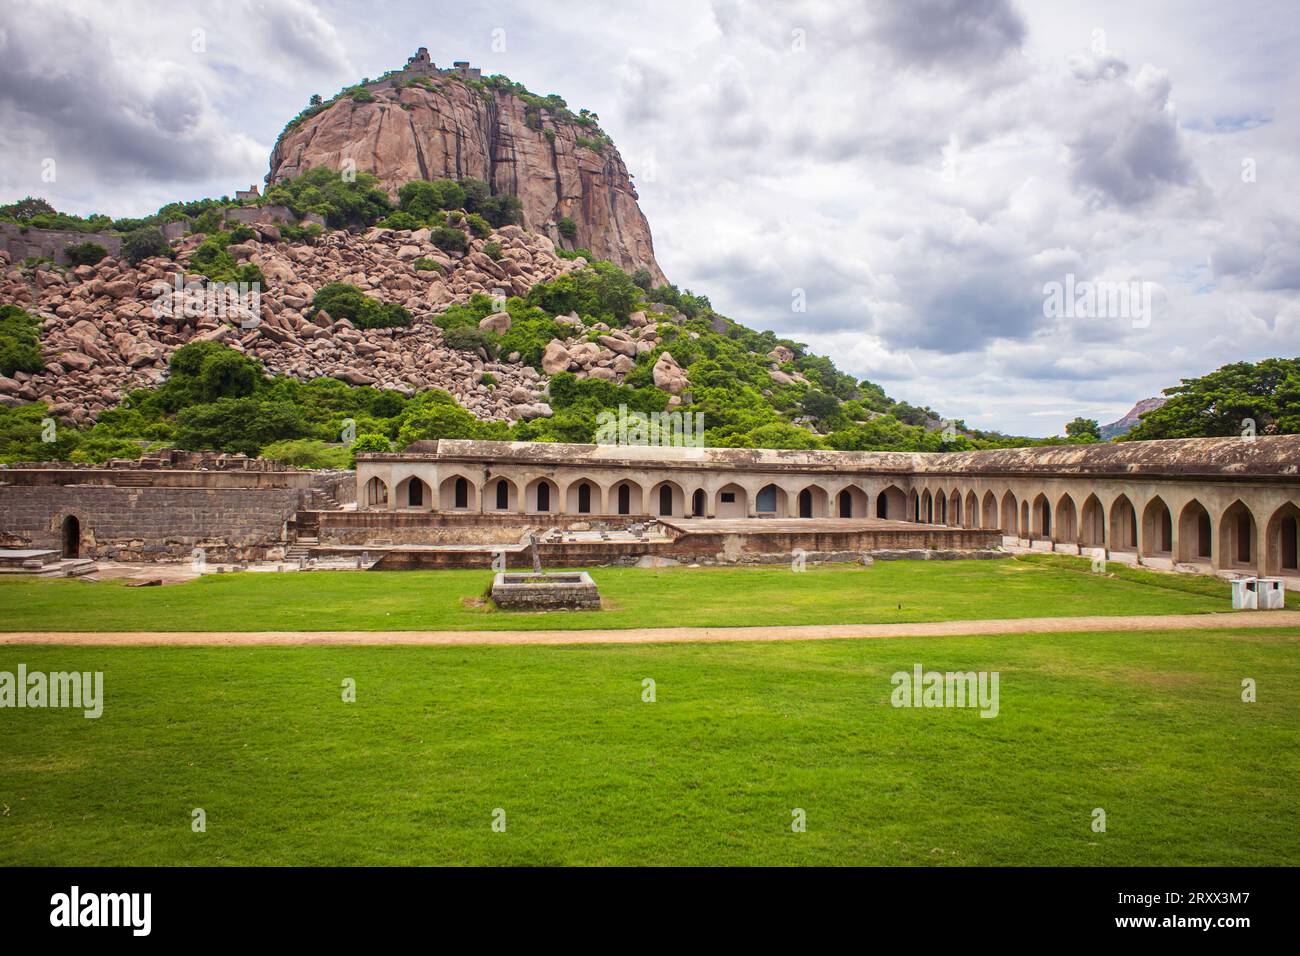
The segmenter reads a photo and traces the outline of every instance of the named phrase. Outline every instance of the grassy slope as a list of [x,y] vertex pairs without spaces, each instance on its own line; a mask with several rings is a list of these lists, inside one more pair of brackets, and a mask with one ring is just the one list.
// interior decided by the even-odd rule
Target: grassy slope
[[[526,864],[1300,864],[1300,744],[1300,633],[1274,630],[909,639],[756,644],[458,648],[0,648],[0,668],[103,670],[107,705],[98,722],[69,711],[13,710],[0,713],[0,864],[441,863]],[[1001,714],[990,721],[969,710],[902,710],[889,707],[890,675],[917,662],[934,669],[995,669],[1001,672]],[[1258,680],[1259,703],[1240,702],[1242,677]],[[807,833],[789,832],[793,806],[808,811]],[[492,833],[489,815],[499,806],[507,810],[508,832]],[[208,811],[208,833],[189,831],[193,807]],[[340,681],[356,679],[358,702],[340,702]],[[1108,833],[1090,831],[1094,807],[1106,809]],[[640,701],[645,677],[657,681],[657,703]]]
[[1218,579],[1160,574],[1112,565],[1108,576],[1091,575],[1088,561],[1049,556],[989,561],[880,562],[872,567],[825,565],[797,575],[784,566],[648,570],[606,567],[593,572],[607,606],[600,612],[527,613],[497,611],[474,603],[491,583],[491,571],[258,573],[213,576],[160,588],[126,588],[119,582],[60,580],[0,580],[0,630],[400,630],[423,629],[489,630],[862,623],[1051,616],[1193,613],[1229,610],[1229,586]]

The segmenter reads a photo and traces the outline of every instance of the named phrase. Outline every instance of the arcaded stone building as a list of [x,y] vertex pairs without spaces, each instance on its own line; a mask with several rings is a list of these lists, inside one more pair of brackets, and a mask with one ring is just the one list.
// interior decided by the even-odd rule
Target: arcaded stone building
[[752,519],[871,520],[989,531],[1032,548],[1103,555],[1109,559],[1155,566],[1300,577],[1296,526],[1300,516],[1300,435],[1054,446],[961,453],[844,452],[450,441],[419,442],[400,453],[358,455],[357,504],[358,512],[531,517],[536,524],[572,522],[609,516],[643,516],[667,519],[677,527],[694,527],[711,520],[743,531]]

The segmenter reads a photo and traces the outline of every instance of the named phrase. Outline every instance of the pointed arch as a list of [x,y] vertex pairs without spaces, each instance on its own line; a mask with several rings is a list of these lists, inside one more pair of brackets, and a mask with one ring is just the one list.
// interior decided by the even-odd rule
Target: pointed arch
[[877,494],[875,512],[876,518],[892,520],[908,520],[909,497],[899,487],[891,484]]
[[1017,499],[1013,492],[1009,490],[1004,493],[1001,503],[1001,521],[1000,528],[1006,535],[1017,535],[1019,530],[1018,513],[1019,509]]
[[517,485],[511,480],[503,476],[497,476],[489,480],[484,492],[484,510],[495,511],[519,511],[519,493]]
[[866,492],[855,484],[851,484],[841,489],[835,496],[834,515],[841,518],[865,518],[870,516],[870,499]]
[[756,515],[783,517],[788,514],[787,495],[784,489],[773,483],[769,483],[763,486],[755,496],[754,511]]
[[979,501],[974,490],[969,490],[964,500],[962,528],[976,528],[980,526],[980,522]]
[[611,513],[622,515],[637,515],[646,513],[643,490],[640,484],[630,479],[623,479],[611,486],[607,493],[607,501]]
[[366,509],[387,509],[389,504],[390,489],[387,483],[377,476],[373,476],[363,486],[363,504]]
[[466,475],[454,473],[444,478],[439,485],[438,509],[442,511],[478,511],[478,488]]
[[525,513],[557,513],[560,509],[560,499],[558,485],[551,479],[543,476],[532,479],[525,487]]
[[1078,516],[1076,506],[1072,497],[1067,492],[1058,499],[1055,511],[1053,540],[1063,543],[1078,543]]
[[934,515],[933,496],[928,488],[923,493],[920,500],[920,516],[919,520],[923,523],[929,524],[933,523]]
[[1165,501],[1158,494],[1148,502],[1143,511],[1141,531],[1141,553],[1150,556],[1167,556],[1172,557],[1174,540],[1172,513]]
[[1192,499],[1183,508],[1179,517],[1178,546],[1178,561],[1186,563],[1207,563],[1213,560],[1213,530],[1211,518],[1207,509],[1196,499]]
[[1257,529],[1254,514],[1239,498],[1224,511],[1219,523],[1219,536],[1218,567],[1225,569],[1256,569]]
[[565,491],[566,512],[572,514],[590,515],[602,513],[603,499],[600,486],[593,481],[584,477],[570,482]]
[[828,516],[829,508],[829,497],[824,488],[816,484],[810,484],[799,491],[796,496],[796,516],[803,518],[823,518]]
[[744,518],[748,516],[748,495],[744,488],[734,482],[724,485],[715,493],[714,512],[717,518]]
[[1138,527],[1136,510],[1128,497],[1121,493],[1112,502],[1109,515],[1110,535],[1108,549],[1112,551],[1136,551],[1138,546]]
[[1287,502],[1278,508],[1270,517],[1266,527],[1266,573],[1272,575],[1282,575],[1293,576],[1300,572],[1300,511],[1295,503]]
[[1040,492],[1033,500],[1031,518],[1032,536],[1038,538],[1051,538],[1053,529],[1051,507],[1050,502],[1046,495]]
[[399,482],[395,490],[395,501],[397,509],[406,510],[432,510],[434,505],[434,498],[431,487],[422,479],[414,475],[406,477]]
[[947,495],[943,487],[939,487],[934,492],[932,500],[932,507],[930,523],[937,524],[947,524],[947,504],[948,500]]
[[691,506],[691,517],[705,517],[707,514],[707,505],[708,497],[706,491],[702,488],[698,488],[692,493]]
[[992,530],[999,527],[998,501],[994,491],[986,491],[981,503],[980,522],[980,528]]
[[675,516],[683,516],[686,512],[686,495],[680,485],[670,480],[663,480],[652,486],[649,497],[649,503],[653,514],[666,517]]
[[1081,511],[1079,531],[1079,544],[1085,547],[1102,548],[1106,547],[1106,526],[1104,509],[1100,500],[1096,494],[1089,494],[1085,500]]

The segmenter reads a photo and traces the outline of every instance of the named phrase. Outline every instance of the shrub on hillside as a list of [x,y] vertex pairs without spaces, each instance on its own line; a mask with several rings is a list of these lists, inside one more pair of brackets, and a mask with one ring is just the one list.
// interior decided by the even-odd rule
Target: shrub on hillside
[[133,231],[126,236],[122,248],[123,257],[134,266],[147,258],[154,257],[168,257],[171,253],[170,243],[156,227],[146,226]]
[[214,403],[191,406],[180,411],[177,421],[176,443],[179,448],[190,450],[211,449],[256,456],[262,447],[278,440],[303,437],[306,429],[298,409],[278,403],[261,401],[251,397],[218,400]]
[[561,236],[571,241],[575,239],[577,234],[577,226],[575,221],[571,218],[566,216],[559,219],[557,223],[558,230]]
[[410,313],[399,304],[384,303],[365,295],[358,287],[335,281],[324,286],[317,292],[312,304],[313,311],[324,310],[335,319],[346,318],[359,328],[379,328],[409,326],[411,321]]
[[107,256],[107,249],[102,245],[89,240],[85,242],[70,244],[65,247],[65,254],[72,266],[95,265]]
[[397,230],[416,230],[424,227],[424,222],[411,213],[404,211],[398,211],[390,215],[378,223],[380,227]]
[[8,377],[19,371],[33,373],[43,371],[45,366],[40,350],[40,322],[18,306],[12,304],[0,306],[0,373]]
[[502,194],[489,197],[481,201],[477,211],[494,227],[499,228],[507,225],[521,223],[523,216],[523,207],[522,202],[518,196],[507,194]]
[[466,190],[456,182],[448,179],[439,179],[434,181],[414,180],[404,184],[397,192],[401,209],[425,221],[429,221],[436,212],[464,208],[466,201]]
[[431,232],[431,240],[440,249],[450,252],[464,252],[468,247],[468,240],[465,234],[460,230],[450,226],[438,226]]
[[265,203],[285,205],[300,219],[308,213],[323,215],[329,228],[343,228],[349,226],[369,226],[393,210],[393,205],[373,174],[359,172],[349,179],[342,176],[338,171],[323,167],[314,167],[295,178],[268,188],[265,197]]

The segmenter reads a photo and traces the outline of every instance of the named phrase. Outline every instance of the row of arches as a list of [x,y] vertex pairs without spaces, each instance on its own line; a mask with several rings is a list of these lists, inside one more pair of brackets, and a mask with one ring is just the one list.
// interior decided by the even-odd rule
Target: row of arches
[[[1183,505],[1177,515],[1159,494],[1137,507],[1127,495],[1120,492],[1106,507],[1096,493],[1089,494],[1079,507],[1069,492],[1052,501],[1044,491],[1023,500],[1007,489],[999,499],[991,490],[980,496],[971,491],[922,488],[909,494],[908,513],[913,521],[969,528],[997,529],[1009,535],[1167,559],[1183,563],[1207,563],[1222,568],[1254,568],[1259,562],[1260,529],[1254,512],[1238,498],[1215,519],[1205,505],[1195,498]],[[1263,524],[1264,572],[1283,575],[1300,569],[1300,509],[1292,501],[1279,506]]]
[[457,472],[444,477],[435,489],[417,474],[404,476],[391,487],[379,475],[367,479],[362,490],[362,508],[459,512],[551,513],[573,515],[647,515],[667,517],[702,517],[883,518],[974,529],[997,530],[1007,535],[1175,561],[1286,574],[1300,570],[1297,543],[1300,509],[1288,502],[1264,518],[1239,499],[1217,514],[1196,498],[1181,505],[1176,512],[1159,494],[1137,504],[1122,492],[1105,502],[1098,493],[1089,493],[1080,503],[1072,492],[1049,496],[1046,490],[1021,498],[1011,488],[1002,491],[920,486],[905,491],[893,483],[872,495],[857,484],[757,482],[736,481],[695,488],[666,478],[646,486],[628,477],[606,485],[588,478],[572,479],[562,486],[552,477],[492,475],[480,482]]
[[623,479],[606,488],[589,479],[572,480],[563,488],[551,477],[539,476],[522,484],[505,475],[491,476],[480,486],[465,475],[453,474],[441,480],[436,490],[417,474],[404,477],[391,486],[377,475],[366,480],[361,490],[361,506],[367,510],[395,510],[638,515],[735,518],[758,516],[814,518],[885,518],[903,521],[906,517],[906,494],[894,484],[876,494],[874,506],[870,495],[857,484],[830,491],[815,482],[794,490],[769,482],[752,495],[742,484],[731,482],[710,491],[700,486],[691,490],[671,480],[661,480],[647,488],[632,479]]

